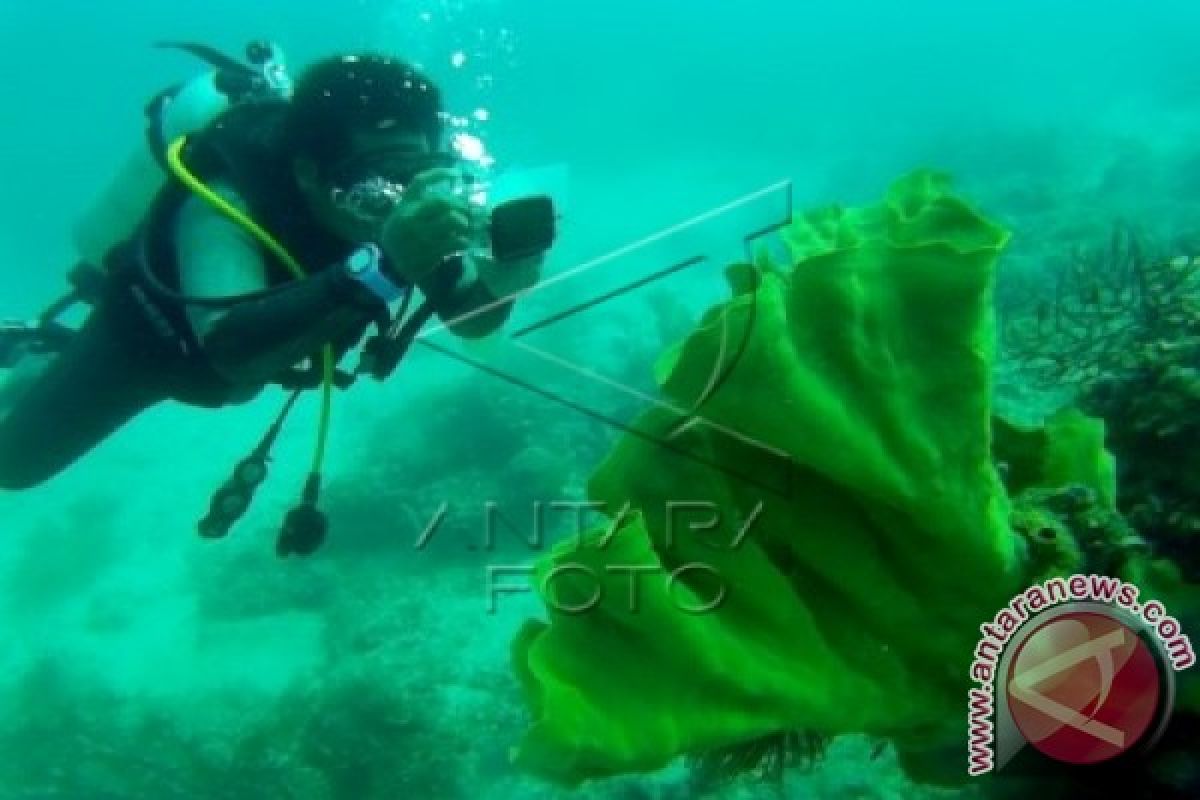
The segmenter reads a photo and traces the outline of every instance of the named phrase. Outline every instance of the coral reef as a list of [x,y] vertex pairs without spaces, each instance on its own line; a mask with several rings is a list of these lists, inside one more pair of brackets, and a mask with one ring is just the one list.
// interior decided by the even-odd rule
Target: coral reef
[[[962,779],[947,750],[960,753],[965,666],[981,620],[1006,603],[1014,587],[1081,571],[1125,577],[1193,621],[1199,596],[1164,555],[1121,515],[1117,460],[1106,450],[1106,423],[1072,409],[1032,427],[992,417],[990,376],[994,356],[989,299],[991,268],[1006,236],[958,200],[931,174],[918,174],[898,183],[881,207],[806,215],[784,233],[796,266],[782,269],[766,261],[730,270],[734,299],[713,312],[660,366],[664,392],[689,414],[648,413],[616,447],[588,485],[591,498],[639,509],[543,559],[537,576],[549,621],[530,621],[514,644],[515,665],[535,717],[517,758],[529,769],[561,783],[654,767],[681,753],[695,754],[700,780],[739,770],[776,781],[789,761],[810,762],[829,738],[859,732],[894,743],[905,771],[924,782]],[[1179,325],[1185,307],[1161,301],[1168,291],[1186,292],[1191,260],[1138,270],[1145,293],[1116,299],[1142,308],[1139,321],[1106,312],[1090,320],[1111,338],[1059,337],[1098,365],[1127,354],[1126,342],[1150,328]],[[1184,678],[1178,707],[1180,718],[1150,766],[1103,772],[1108,786],[1152,786],[1174,797],[1191,777],[1158,775],[1196,743],[1188,723],[1198,709],[1195,682]],[[675,536],[665,507],[682,498],[709,500],[726,518],[692,538]],[[731,317],[751,332],[714,393],[708,366],[729,356],[719,334]],[[1065,779],[1054,796],[1075,798],[1095,793],[1096,781]],[[1067,378],[1090,388],[1106,367],[1079,370],[1066,358]],[[622,568],[659,578],[631,588],[611,575]],[[992,785],[998,796],[1021,781],[1005,776]],[[712,575],[681,575],[696,564],[710,565]],[[719,604],[702,604],[724,582]],[[1072,325],[1085,317],[1067,305]]]
[[[0,749],[22,757],[0,760],[0,780],[13,800],[278,797],[287,800],[380,800],[413,797],[551,800],[564,791],[514,768],[508,751],[526,729],[518,763],[563,783],[604,775],[573,790],[577,800],[763,800],[785,796],[897,800],[1029,796],[1019,779],[940,789],[913,783],[961,780],[963,687],[974,635],[1014,587],[1068,571],[1091,571],[1127,577],[1163,599],[1189,631],[1199,628],[1196,479],[1199,332],[1193,299],[1200,261],[1158,257],[1124,230],[1101,249],[1071,256],[1082,268],[1060,280],[1057,305],[1005,295],[1006,370],[1030,369],[1047,387],[1069,387],[1085,410],[1058,413],[1037,424],[1017,424],[992,413],[991,271],[1005,234],[955,198],[941,179],[925,173],[902,181],[880,207],[805,214],[784,236],[787,266],[762,258],[730,269],[731,297],[659,361],[656,378],[682,414],[652,411],[602,460],[613,433],[568,414],[548,416],[540,400],[489,381],[437,384],[364,433],[361,464],[327,489],[335,530],[322,560],[279,565],[259,546],[272,532],[207,549],[185,571],[198,675],[213,666],[203,645],[217,641],[241,672],[277,672],[279,677],[223,687],[219,674],[188,696],[145,696],[92,675],[84,661],[49,651],[0,690]],[[99,640],[133,626],[144,611],[104,587],[125,548],[110,508],[91,500],[41,521],[28,548],[6,564],[7,606],[31,620],[75,613]],[[540,554],[523,539],[528,509],[536,500],[582,497],[583,467],[600,462],[587,493],[616,507],[631,499],[638,510],[574,540],[558,525],[534,582],[549,606],[548,623],[529,623],[511,650],[519,681],[507,669],[511,634],[533,603],[488,617],[480,584],[483,504],[493,500],[508,516],[500,552],[527,560]],[[1179,685],[1179,714],[1147,771],[1036,785],[1045,797],[1079,798],[1152,785],[1162,798],[1194,781],[1200,689],[1188,673]],[[629,613],[631,572],[603,581],[604,602],[584,616],[561,609],[590,599],[597,581],[547,577],[562,565],[665,570],[700,561],[717,567],[730,593],[716,614],[679,615],[678,600],[702,604],[714,588],[709,575],[684,573],[670,586],[639,581],[636,613]],[[658,337],[684,332],[686,314],[665,295],[647,323],[650,339],[626,330],[629,380],[643,380]],[[721,522],[673,531],[663,509],[667,499],[716,500]],[[288,663],[229,642],[289,628],[298,618],[311,637],[285,640]],[[432,543],[416,545],[442,499],[470,498],[473,509],[451,509]],[[728,329],[750,331],[743,351],[724,347]],[[75,546],[81,524],[90,532],[87,549]]]
[[[1053,296],[1016,303],[1006,309],[1006,367],[1023,379],[1055,391],[1105,422],[1104,440],[1117,458],[1116,496],[1111,502],[1089,503],[1081,518],[1048,513],[1045,503],[1034,498],[1034,508],[1022,511],[1018,526],[1043,553],[1047,569],[1084,569],[1124,577],[1165,602],[1187,631],[1200,625],[1200,505],[1195,489],[1200,470],[1195,405],[1200,398],[1200,375],[1195,366],[1200,355],[1200,257],[1156,253],[1134,234],[1118,228],[1105,248],[1077,249],[1069,268],[1060,273]],[[1200,714],[1200,687],[1191,670],[1179,675],[1176,716],[1145,774],[1130,776],[1106,772],[1064,789],[1064,796],[1081,797],[1123,786],[1142,791],[1152,783],[1161,797],[1191,797],[1200,778],[1191,759],[1200,737],[1196,720]],[[1020,464],[1023,434],[1013,437],[1016,427],[997,428],[997,440],[1018,445],[1008,454]],[[1095,547],[1097,533],[1106,544],[1097,558]],[[1114,528],[1110,508],[1123,515]]]
[[1200,500],[1193,489],[1200,470],[1195,454],[1200,451],[1200,429],[1193,410],[1200,395],[1200,257],[1186,255],[1156,256],[1133,234],[1118,229],[1105,249],[1095,251],[1079,250],[1071,268],[1061,273],[1053,297],[1009,308],[1005,352],[1017,374],[1034,383],[1067,389],[1082,409],[1108,421],[1108,442],[1122,465],[1118,506],[1135,528],[1162,554],[1171,557],[1191,580],[1200,579]]
[[1025,286],[1025,296],[1015,294],[999,304],[1004,321],[1002,344],[1005,358],[1014,363],[1023,379],[1035,385],[1054,388],[1064,383],[1081,388],[1092,381],[1114,377],[1138,368],[1135,353],[1163,341],[1169,341],[1194,334],[1200,324],[1200,304],[1195,295],[1200,286],[1200,261],[1184,256],[1162,257],[1134,231],[1116,226],[1107,245],[1099,248],[1077,246],[1067,262],[1038,284]]
[[[109,686],[87,666],[48,656],[9,680],[0,693],[0,750],[21,756],[0,760],[4,796],[16,800],[143,800],[275,798],[282,800],[393,800],[398,797],[435,797],[444,800],[561,800],[560,790],[514,771],[507,750],[527,720],[503,658],[513,620],[504,617],[479,625],[472,573],[444,569],[423,577],[356,563],[352,571],[323,570],[294,577],[322,584],[323,656],[317,668],[278,693],[212,688],[176,697],[152,697]],[[779,791],[805,797],[944,800],[957,795],[918,789],[902,779],[893,755],[862,740],[832,743],[834,757],[777,776],[784,783],[761,786],[757,780],[726,776],[711,780],[680,765],[659,774],[620,778],[578,790],[576,800],[777,800]],[[265,581],[241,613],[235,610],[237,594],[216,609],[218,623],[283,608],[296,593],[242,556],[206,568],[197,578],[218,583],[244,571]]]

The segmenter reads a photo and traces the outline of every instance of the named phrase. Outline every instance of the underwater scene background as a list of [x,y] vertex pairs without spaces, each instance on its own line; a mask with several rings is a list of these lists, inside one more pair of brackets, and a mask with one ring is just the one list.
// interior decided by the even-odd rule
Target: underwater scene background
[[[5,75],[0,148],[0,317],[31,318],[60,294],[75,255],[71,230],[142,138],[142,105],[161,88],[195,74],[198,63],[152,43],[188,39],[237,53],[255,37],[280,43],[293,69],[334,52],[382,51],[419,63],[442,86],[450,113],[520,191],[551,192],[561,215],[545,291],[532,294],[509,326],[528,335],[417,346],[388,383],[363,382],[336,397],[323,503],[332,523],[327,545],[310,559],[277,559],[273,538],[303,486],[319,408],[304,397],[276,447],[270,480],[230,537],[213,543],[195,535],[211,496],[278,413],[280,390],[216,412],[167,403],[144,413],[60,477],[30,491],[0,493],[0,799],[283,798],[330,800],[401,798],[934,798],[1023,796],[1029,785],[966,778],[966,670],[979,628],[1017,587],[1101,563],[1160,588],[1186,629],[1200,630],[1197,473],[1200,331],[1200,7],[1188,2],[766,2],[411,0],[171,3],[8,0],[0,9],[0,74]],[[754,600],[706,628],[656,608],[554,619],[531,586],[580,524],[551,501],[641,506],[635,560],[664,547],[653,506],[667,500],[714,502],[743,522],[753,504],[735,477],[713,478],[712,462],[730,461],[761,490],[771,463],[728,439],[687,440],[707,456],[679,462],[643,443],[684,433],[655,397],[686,411],[727,351],[716,322],[755,329],[709,405],[685,413],[782,450],[801,473],[767,508],[783,520],[754,551],[763,563],[732,560],[723,567]],[[1194,751],[1200,696],[1180,674],[1177,735],[1129,786],[1161,786],[1146,797],[1200,796]],[[1067,466],[1027,475],[1025,430],[1049,420],[1093,448]],[[1047,797],[1101,796],[1083,772],[1041,786]],[[1054,493],[1082,485],[1091,493],[1081,509]],[[1101,429],[1054,413],[1068,406],[1105,422]],[[1115,458],[1115,479],[1105,471],[1097,434]],[[930,261],[902,270],[905,247]],[[1050,518],[1058,541],[1034,542]]]

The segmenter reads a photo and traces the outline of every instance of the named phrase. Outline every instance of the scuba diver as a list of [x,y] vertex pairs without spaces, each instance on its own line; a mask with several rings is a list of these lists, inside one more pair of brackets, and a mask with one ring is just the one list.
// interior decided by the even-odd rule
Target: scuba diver
[[[243,63],[198,44],[170,44],[207,60],[214,68],[200,79],[163,92],[147,107],[150,148],[160,179],[132,231],[106,231],[117,238],[71,272],[72,291],[33,323],[0,324],[0,367],[11,367],[28,355],[50,355],[45,370],[21,390],[0,422],[0,489],[18,490],[39,485],[62,471],[139,413],[167,399],[209,408],[248,401],[271,383],[292,390],[282,412],[259,444],[214,496],[200,535],[217,539],[242,515],[266,473],[271,445],[300,391],[322,389],[321,431],[302,501],[287,516],[276,548],[281,556],[312,553],[325,537],[326,520],[316,506],[332,389],[346,387],[360,374],[382,379],[392,371],[423,324],[435,315],[460,337],[478,338],[497,330],[511,313],[515,296],[537,283],[543,255],[554,239],[554,211],[548,196],[520,198],[487,211],[471,200],[460,159],[445,144],[441,92],[428,77],[402,60],[371,53],[330,57],[311,66],[292,84],[276,46],[253,42]],[[82,300],[92,308],[77,332],[56,321],[65,309]],[[355,371],[338,368],[342,356],[360,344],[373,325],[379,332],[365,343]],[[415,289],[425,300],[405,319]]]

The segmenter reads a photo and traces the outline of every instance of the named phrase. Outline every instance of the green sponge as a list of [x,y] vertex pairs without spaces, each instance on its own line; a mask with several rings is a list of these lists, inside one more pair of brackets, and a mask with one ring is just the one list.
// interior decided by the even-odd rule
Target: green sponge
[[[658,365],[664,400],[680,412],[658,409],[646,413],[595,472],[588,494],[611,510],[627,505],[637,511],[556,549],[537,566],[537,585],[548,608],[548,621],[530,621],[514,642],[514,662],[536,719],[515,754],[519,764],[561,783],[659,767],[677,755],[799,728],[826,733],[863,732],[920,742],[963,724],[969,662],[983,623],[1021,587],[1014,539],[1007,524],[1008,500],[990,457],[990,383],[994,345],[991,291],[995,263],[1009,236],[952,194],[944,177],[922,171],[899,181],[877,207],[817,212],[796,219],[785,235],[795,267],[776,271],[741,265],[729,273],[734,294]],[[715,524],[686,529],[673,503],[710,503]],[[744,332],[744,347],[729,348],[729,330]]]
[[1007,468],[1007,488],[1014,495],[1028,488],[1047,488],[1078,484],[1092,489],[1102,507],[1109,510],[1116,509],[1116,459],[1104,448],[1105,428],[1103,420],[1087,416],[1076,409],[1064,409],[1039,426],[1027,427],[996,417],[993,421],[993,452],[996,460]]

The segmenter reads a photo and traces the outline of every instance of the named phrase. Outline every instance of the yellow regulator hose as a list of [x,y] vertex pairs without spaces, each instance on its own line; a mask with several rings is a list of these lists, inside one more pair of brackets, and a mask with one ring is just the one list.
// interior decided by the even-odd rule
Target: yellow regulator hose
[[[306,278],[307,272],[278,241],[246,214],[222,198],[197,178],[183,163],[181,154],[186,142],[186,137],[178,137],[167,149],[167,162],[174,176],[194,194],[249,233],[283,263],[297,280]],[[311,472],[319,475],[324,460],[330,424],[335,364],[333,346],[328,344],[322,349],[322,400],[316,441]]]

